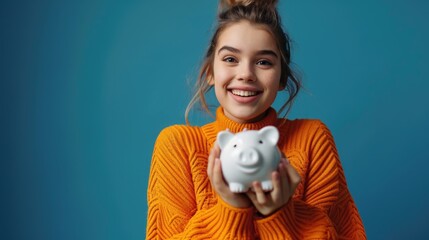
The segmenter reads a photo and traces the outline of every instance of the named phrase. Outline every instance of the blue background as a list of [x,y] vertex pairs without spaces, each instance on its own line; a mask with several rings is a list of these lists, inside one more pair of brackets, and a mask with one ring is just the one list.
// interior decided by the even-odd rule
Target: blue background
[[[183,114],[191,95],[191,87],[211,34],[218,1],[45,1],[3,1],[0,8],[1,114],[0,211],[0,239],[143,239],[145,234],[147,207],[146,198],[147,182],[153,144],[160,130],[169,125],[184,122]],[[279,7],[284,25],[294,41],[293,60],[302,75],[306,90],[302,92],[291,114],[290,118],[318,118],[325,122],[334,134],[350,188],[360,212],[370,239],[422,239],[426,234],[429,213],[428,148],[429,99],[428,95],[429,57],[429,3],[423,0],[335,1],[281,1]],[[212,119],[196,111],[190,118],[198,126]]]

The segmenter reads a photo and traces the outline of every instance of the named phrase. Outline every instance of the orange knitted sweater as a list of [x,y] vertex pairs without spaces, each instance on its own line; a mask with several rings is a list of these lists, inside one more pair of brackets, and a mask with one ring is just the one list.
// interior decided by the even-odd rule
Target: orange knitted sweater
[[[364,228],[356,206],[348,190],[344,174],[331,133],[323,123],[317,120],[287,120],[281,124],[283,119],[278,119],[274,109],[270,109],[264,119],[255,123],[239,124],[227,118],[223,113],[222,107],[217,109],[215,122],[199,127],[177,125],[166,128],[160,134],[155,144],[150,173],[148,192],[148,213],[146,235],[147,239],[282,239],[366,239]],[[277,126],[280,132],[280,138],[278,146],[301,176],[301,181],[292,199],[282,208],[268,217],[261,219],[255,216],[253,208],[233,208],[217,197],[211,186],[207,173],[207,160],[209,152],[215,142],[218,131],[228,129],[232,132],[238,132],[244,129],[253,130],[259,129],[268,125]]]

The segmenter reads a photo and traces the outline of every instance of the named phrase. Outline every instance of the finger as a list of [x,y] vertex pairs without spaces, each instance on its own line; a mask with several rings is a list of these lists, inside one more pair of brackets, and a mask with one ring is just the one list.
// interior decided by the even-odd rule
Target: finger
[[286,164],[285,166],[286,172],[288,173],[289,179],[292,181],[290,182],[296,184],[300,183],[301,179],[301,176],[299,174],[291,164]]
[[283,158],[281,161],[280,165],[279,163],[279,170],[280,180],[283,186],[287,186],[289,183],[289,179],[288,174],[286,170],[286,166],[288,163],[286,158]]
[[254,191],[250,190],[247,192],[246,193],[246,194],[252,202],[254,204],[258,203],[257,202],[256,195]]
[[214,160],[213,173],[212,180],[213,184],[218,191],[222,191],[227,186],[224,180],[223,179],[222,171],[221,167],[221,163],[219,158],[215,158]]
[[[216,142],[210,152],[209,160],[211,160],[211,164],[210,169],[213,170],[214,162],[215,164],[215,159],[220,157],[220,148],[218,144]],[[211,172],[211,176],[213,173],[214,172]]]
[[213,151],[214,157],[216,158],[220,157],[220,150],[221,152],[220,146],[216,143],[215,143],[212,149]]
[[265,193],[262,189],[261,183],[255,181],[253,184],[254,191],[256,196],[256,201],[261,205],[263,205],[267,203],[267,197]]
[[297,186],[301,181],[301,177],[299,174],[292,165],[288,164],[286,164],[285,167],[286,167],[286,171],[289,177],[290,182],[291,192],[292,194],[295,190],[295,189]]
[[289,163],[288,163],[287,159],[282,159],[282,162],[279,167],[279,173],[281,181],[282,191],[280,197],[281,195],[281,199],[288,199],[293,192],[292,190],[291,192],[291,185],[290,181],[286,167]]
[[211,179],[213,174],[214,158],[214,153],[213,155],[214,150],[213,147],[210,151],[210,153],[208,157],[208,161],[207,172],[209,179]]
[[284,190],[283,189],[283,185],[286,184],[287,186],[287,183],[282,183],[281,181],[280,172],[274,171],[272,174],[272,178],[273,190],[271,193],[273,199],[277,199],[281,194]]

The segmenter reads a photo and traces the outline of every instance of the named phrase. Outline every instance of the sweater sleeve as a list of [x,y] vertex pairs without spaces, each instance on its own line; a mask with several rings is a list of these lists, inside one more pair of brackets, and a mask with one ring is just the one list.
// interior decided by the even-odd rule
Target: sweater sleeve
[[185,145],[186,141],[186,131],[177,127],[170,127],[163,130],[160,134],[155,144],[154,148],[149,179],[148,194],[148,211],[146,239],[253,239],[254,227],[252,218],[253,212],[252,208],[246,209],[240,209],[231,207],[219,199],[213,206],[207,209],[197,210],[196,198],[189,161],[189,154]]
[[362,222],[354,202],[348,190],[344,174],[335,145],[332,135],[326,126],[318,120],[313,132],[308,137],[308,164],[305,178],[303,194],[302,197],[296,197],[292,198],[287,205],[269,217],[256,221],[256,230],[262,239],[279,239],[285,236],[289,239],[366,239],[365,233]]

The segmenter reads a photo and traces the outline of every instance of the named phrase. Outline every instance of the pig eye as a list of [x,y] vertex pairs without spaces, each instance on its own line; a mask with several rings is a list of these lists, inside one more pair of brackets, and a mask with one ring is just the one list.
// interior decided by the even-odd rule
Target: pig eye
[[237,146],[237,144],[234,144],[233,147],[236,148]]
[[258,143],[263,144],[263,141],[261,140],[258,141],[260,142]]

